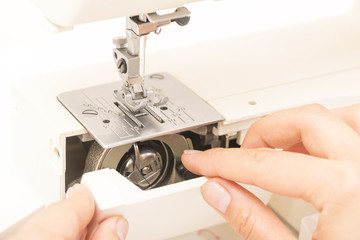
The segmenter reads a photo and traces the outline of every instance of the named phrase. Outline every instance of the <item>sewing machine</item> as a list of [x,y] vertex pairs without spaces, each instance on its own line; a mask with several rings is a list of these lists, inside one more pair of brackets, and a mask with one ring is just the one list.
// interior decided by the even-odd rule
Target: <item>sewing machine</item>
[[[166,30],[167,25],[177,24],[185,28],[191,23],[191,5],[183,7],[194,0],[123,1],[60,1],[32,0],[49,21],[58,27],[67,29],[79,24],[117,17],[126,17],[126,29],[123,37],[114,36],[112,56],[114,61],[57,72],[17,81],[13,86],[14,101],[16,106],[14,113],[14,158],[17,168],[30,187],[46,205],[64,198],[66,190],[73,184],[81,181],[91,190],[101,211],[100,218],[114,214],[123,214],[131,224],[128,239],[167,239],[223,223],[223,219],[203,201],[199,189],[206,179],[192,174],[183,167],[180,160],[182,152],[187,149],[203,150],[216,147],[240,147],[249,126],[260,118],[272,112],[309,103],[320,103],[330,108],[359,103],[360,95],[360,24],[355,7],[347,14],[258,33],[234,36],[150,54],[146,56],[146,40]],[[300,210],[293,212],[298,205],[304,206],[298,200],[286,201],[281,197],[270,205],[293,227],[299,231],[299,218],[307,213]],[[269,203],[272,194],[252,186],[246,186],[265,203]],[[29,135],[36,146],[25,141],[15,141]],[[224,20],[226,24],[236,27],[236,22]],[[156,11],[173,8],[164,14]]]

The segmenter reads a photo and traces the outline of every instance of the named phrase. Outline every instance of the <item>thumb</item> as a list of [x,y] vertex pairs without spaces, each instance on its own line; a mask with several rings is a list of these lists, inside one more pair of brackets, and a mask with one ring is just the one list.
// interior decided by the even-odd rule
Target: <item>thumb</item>
[[67,195],[67,199],[53,204],[44,209],[38,214],[28,223],[20,231],[14,239],[25,239],[30,240],[34,239],[38,240],[47,239],[61,240],[66,239],[82,239],[86,234],[86,228],[94,214],[95,208],[95,202],[89,190],[78,183],[68,190]]
[[295,238],[286,228],[283,224],[270,209],[263,204],[260,200],[251,193],[239,185],[234,182],[218,178],[214,178],[205,183],[201,190],[203,197],[207,203],[220,213],[229,223],[236,232],[242,237],[248,240],[265,239],[282,239],[287,240]]
[[102,239],[111,240],[125,240],[128,230],[128,223],[126,219],[120,216],[115,216],[106,219],[102,222],[101,222],[91,238],[91,240],[104,240]]

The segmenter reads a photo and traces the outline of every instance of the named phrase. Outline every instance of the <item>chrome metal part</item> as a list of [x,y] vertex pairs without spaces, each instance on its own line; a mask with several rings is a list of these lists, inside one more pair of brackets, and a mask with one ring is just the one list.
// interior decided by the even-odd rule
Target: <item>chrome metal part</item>
[[138,186],[143,189],[147,189],[157,185],[159,183],[165,178],[169,170],[168,169],[169,162],[171,157],[168,152],[166,147],[163,142],[148,141],[144,143],[134,143],[132,149],[124,155],[124,157],[120,161],[117,169],[122,175],[126,177],[132,182]]
[[[124,106],[119,103],[113,92],[121,87],[121,82],[116,82],[102,85],[68,92],[59,95],[58,99],[71,113],[91,134],[98,143],[104,148],[111,148],[127,144],[154,138],[160,136],[181,132],[220,122],[224,118],[198,96],[169,74],[162,73],[155,75],[159,77],[151,77],[147,76],[146,80],[153,90],[154,102],[157,102],[168,97],[168,101],[165,105],[157,106],[149,103],[146,107],[151,110],[148,113],[144,108],[137,115],[125,110],[118,106]],[[159,121],[158,117],[162,119],[164,121]]]
[[127,40],[127,38],[123,37],[116,37],[114,38],[113,39],[113,44],[114,44],[116,48],[123,49],[121,48],[126,48]]
[[179,25],[184,26],[189,22],[191,13],[187,8],[183,7],[179,8],[177,8],[174,13],[167,14],[163,15],[160,15],[155,12],[153,13],[149,13],[147,16],[150,22],[155,22],[159,26],[165,25],[170,23],[173,21],[177,22]]
[[149,107],[145,107],[145,110],[159,122],[162,123],[164,123],[164,120],[154,111]]
[[[145,108],[149,103],[153,101],[153,96],[150,89],[145,88],[144,84],[145,68],[145,54],[147,35],[152,32],[159,34],[161,32],[159,28],[174,21],[183,26],[189,22],[190,18],[190,11],[183,7],[176,9],[175,12],[163,15],[160,15],[155,12],[147,14],[141,14],[137,16],[128,17],[126,23],[126,37],[118,37],[113,39],[116,48],[113,50],[114,60],[120,76],[124,82],[123,86],[118,91],[122,93],[117,96],[118,100],[126,106],[131,112],[136,113]],[[158,105],[167,103],[160,99],[156,104]]]
[[178,134],[171,134],[173,135],[164,136],[145,141],[136,142],[132,144],[128,144],[110,149],[104,149],[96,142],[91,146],[85,164],[85,172],[93,171],[105,168],[110,168],[115,169],[125,177],[142,189],[149,189],[174,183],[185,180],[189,177],[193,178],[194,175],[190,176],[188,172],[181,163],[181,156],[184,150],[192,149],[191,141],[183,136]]
[[128,111],[127,110],[121,103],[115,102],[114,101],[114,105],[118,107],[121,111],[135,123],[138,127],[142,128],[145,126],[141,123],[142,122],[138,120],[138,118]]

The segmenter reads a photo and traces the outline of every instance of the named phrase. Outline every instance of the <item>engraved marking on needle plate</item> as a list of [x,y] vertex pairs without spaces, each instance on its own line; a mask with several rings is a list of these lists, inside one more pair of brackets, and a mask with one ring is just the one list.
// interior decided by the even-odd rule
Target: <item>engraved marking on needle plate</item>
[[[98,113],[102,113],[101,112],[105,114],[108,113],[110,113],[117,114],[113,112],[114,111],[109,110],[105,107],[101,107],[94,103],[94,101],[86,94],[82,91],[80,89],[81,94],[91,103],[88,103],[85,99],[83,105],[89,107]],[[87,111],[86,109],[85,111]]]
[[[95,107],[96,105],[92,99],[86,94],[81,90],[80,89],[81,94],[87,98],[89,100],[92,105],[92,107]],[[103,112],[106,116],[106,113],[115,113],[110,110],[107,110],[106,112],[106,108],[104,109],[100,108],[102,107],[97,107],[99,112],[100,110],[103,111]],[[125,137],[120,135],[111,127],[110,126],[110,130],[117,136],[121,139]]]
[[170,119],[162,110],[161,112],[162,114],[169,119]]
[[185,120],[184,120],[179,116],[177,117],[184,123],[186,123]]
[[[110,107],[108,108],[112,109],[117,115],[121,116],[121,115],[125,116],[125,114],[121,111],[118,110],[120,109],[115,108],[115,106],[111,104],[103,97],[100,98]],[[133,135],[129,133],[126,129],[126,126],[125,126],[121,124],[119,123],[121,122],[115,121],[115,125],[117,125],[117,127],[121,129],[129,136],[133,136]],[[128,122],[124,119],[126,123],[128,123],[128,124],[132,129],[132,125]],[[117,113],[118,112],[120,113]]]
[[[104,111],[104,116],[105,114],[106,118],[109,118],[108,114],[115,114],[113,115],[118,116],[118,114],[110,109],[106,109],[108,108],[97,98],[94,99],[106,110],[108,111]],[[105,126],[105,128],[108,128],[109,127],[111,131],[121,139],[129,136],[130,135],[126,136],[123,136],[118,134],[116,130],[113,129],[113,126]],[[120,127],[118,126],[117,125],[118,129],[120,129],[122,128],[118,128]],[[115,125],[114,127],[116,127]]]
[[183,110],[183,113],[187,115],[192,121],[194,121],[196,120],[192,118],[188,113]]
[[181,119],[181,114],[179,113],[174,112],[172,109],[168,109],[172,112],[172,115],[176,118],[180,119],[183,123],[187,123],[186,122],[182,117]]

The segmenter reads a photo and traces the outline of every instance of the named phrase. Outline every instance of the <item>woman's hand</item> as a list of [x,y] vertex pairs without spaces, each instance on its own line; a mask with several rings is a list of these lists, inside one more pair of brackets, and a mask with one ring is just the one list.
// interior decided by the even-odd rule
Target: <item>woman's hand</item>
[[274,213],[257,198],[235,182],[254,185],[277,194],[303,199],[313,204],[320,213],[319,222],[313,239],[360,239],[360,105],[337,109],[330,111],[319,105],[310,105],[303,107],[282,111],[268,116],[258,121],[250,128],[240,149],[214,149],[203,152],[193,151],[186,151],[182,158],[185,167],[194,173],[207,176],[211,179],[201,188],[204,199],[224,217],[240,235],[246,239],[294,239]]
[[[88,233],[87,228],[95,213],[95,203],[93,198],[88,189],[78,183],[67,191],[67,199],[53,204],[42,210],[32,219],[13,237],[8,240],[15,240],[81,240],[85,239]],[[91,237],[90,240],[124,240],[126,236],[128,228],[128,223],[122,216],[115,216],[106,219],[100,223],[98,227]]]

